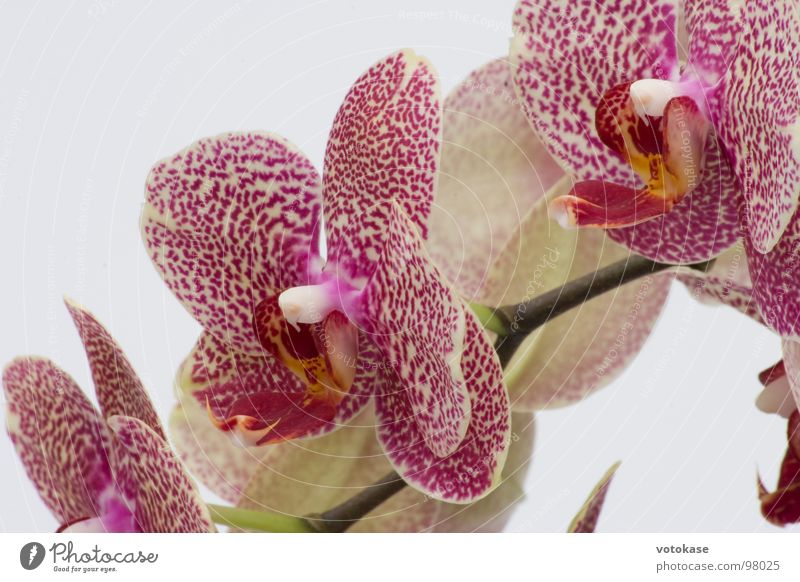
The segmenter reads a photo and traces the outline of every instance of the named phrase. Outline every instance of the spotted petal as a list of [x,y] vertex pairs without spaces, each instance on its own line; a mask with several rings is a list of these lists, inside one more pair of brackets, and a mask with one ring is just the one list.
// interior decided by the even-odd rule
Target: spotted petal
[[740,27],[740,3],[734,0],[682,0],[684,17],[689,39],[689,57],[686,69],[704,80],[707,84],[712,85],[719,81],[728,70],[735,55]]
[[471,73],[445,100],[444,135],[440,176],[430,220],[427,247],[437,265],[463,296],[471,301],[491,303],[480,293],[493,266],[521,221],[543,194],[563,173],[531,129],[515,95],[508,61],[497,59],[486,64]]
[[633,185],[632,173],[628,164],[611,151],[599,140],[595,127],[595,111],[603,94],[611,88],[624,82],[645,78],[669,78],[677,72],[675,3],[669,0],[632,0],[610,4],[600,3],[594,0],[520,0],[514,14],[515,35],[511,47],[511,60],[515,68],[514,81],[529,120],[552,155],[580,180],[607,179],[617,184]]
[[97,501],[112,479],[109,465],[110,437],[102,419],[72,378],[48,360],[31,357],[17,358],[7,366],[3,374],[3,384],[7,403],[7,430],[27,473],[46,505],[62,523],[99,515]]
[[525,498],[524,483],[532,461],[535,427],[533,415],[526,413],[514,413],[512,417],[512,425],[511,442],[502,474],[502,482],[487,496],[469,505],[441,504],[439,519],[434,532],[479,532],[483,533],[503,531],[517,506]]
[[361,313],[356,314],[386,362],[403,384],[404,396],[414,413],[414,420],[430,449],[436,456],[443,457],[453,452],[463,439],[470,421],[470,401],[461,361],[465,337],[465,306],[445,283],[423,249],[422,242],[413,224],[395,204],[386,234],[386,244],[372,277],[363,291]]
[[609,487],[616,471],[620,465],[619,461],[610,468],[593,489],[584,504],[574,518],[568,529],[568,533],[594,533],[607,493]]
[[[755,246],[755,242],[749,235],[744,238],[749,271],[752,281],[754,297],[761,317],[765,324],[785,338],[797,340],[800,338],[800,279],[797,274],[797,249],[800,242],[800,214],[796,214],[776,246],[766,254],[762,254]],[[743,215],[743,224],[749,227],[749,219]]]
[[253,329],[253,313],[256,305],[286,288],[307,283],[309,264],[317,262],[320,201],[318,174],[306,157],[282,137],[262,133],[229,133],[198,141],[177,154],[158,163],[151,171],[146,184],[146,201],[141,220],[142,235],[149,255],[170,289],[205,329],[242,352],[257,354],[263,351]]
[[441,108],[438,81],[431,64],[408,49],[389,56],[375,64],[356,81],[348,93],[334,121],[326,151],[324,171],[325,222],[330,268],[336,268],[354,284],[364,284],[383,248],[385,228],[391,217],[392,202],[399,204],[424,236],[437,176],[441,134]]
[[720,89],[724,105],[719,126],[720,134],[732,158],[735,171],[742,184],[746,205],[745,210],[751,243],[756,252],[766,253],[775,247],[794,215],[800,194],[800,71],[800,14],[796,0],[750,0],[743,8],[741,32],[733,64]]
[[141,382],[121,348],[100,322],[86,309],[67,298],[66,304],[84,344],[101,410],[105,418],[116,415],[126,415],[140,419],[153,429],[161,438],[166,438],[154,407]]
[[[238,505],[251,509],[273,511],[299,516],[323,512],[343,502],[390,472],[391,468],[375,437],[375,414],[368,408],[352,421],[350,425],[333,434],[309,441],[286,443],[268,447],[257,471]],[[406,488],[378,506],[348,531],[375,531],[413,532],[426,530],[436,523],[441,504],[428,499],[423,494],[410,488]]]
[[471,415],[468,430],[454,452],[444,457],[436,455],[429,447],[411,402],[409,383],[387,375],[386,382],[376,394],[376,410],[379,422],[378,437],[388,458],[399,473],[409,484],[434,498],[455,503],[469,503],[487,495],[499,484],[511,437],[508,398],[502,379],[499,364],[486,334],[472,314],[468,311],[465,315],[465,330],[461,368],[471,403]]
[[135,520],[139,530],[144,532],[165,533],[169,532],[198,533],[215,531],[209,512],[195,485],[163,439],[144,423],[134,418],[123,416],[115,416],[108,420],[109,427],[114,431],[116,450],[115,477],[120,488],[133,502]]
[[795,402],[798,408],[800,408],[800,343],[792,340],[783,339],[782,343],[783,361],[785,365],[786,373]]

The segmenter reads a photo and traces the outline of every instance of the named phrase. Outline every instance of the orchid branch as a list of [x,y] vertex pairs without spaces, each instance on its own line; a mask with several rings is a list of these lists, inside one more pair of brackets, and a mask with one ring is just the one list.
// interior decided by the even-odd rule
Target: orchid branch
[[[470,306],[485,328],[499,335],[494,347],[502,366],[506,366],[528,335],[552,319],[602,294],[642,277],[666,270],[675,266],[633,255],[625,259],[578,278],[526,302],[498,309],[476,304]],[[215,522],[257,531],[286,532],[315,532],[335,533],[344,532],[375,508],[405,487],[406,483],[396,472],[392,471],[351,498],[327,511],[302,518],[235,508],[210,505]],[[713,264],[714,260],[685,266],[690,269],[705,271]],[[508,313],[514,313],[513,318],[509,318]]]
[[305,518],[270,512],[252,510],[236,507],[208,504],[212,520],[217,524],[230,526],[249,531],[258,532],[287,533],[307,533],[316,531]]
[[[585,275],[525,302],[504,308],[503,310],[515,314],[510,323],[510,333],[497,339],[495,346],[501,365],[505,367],[528,335],[552,319],[600,295],[637,279],[675,267],[675,265],[657,262],[638,255],[632,255],[627,258]],[[714,262],[712,260],[700,263],[685,265],[686,268],[706,272]]]

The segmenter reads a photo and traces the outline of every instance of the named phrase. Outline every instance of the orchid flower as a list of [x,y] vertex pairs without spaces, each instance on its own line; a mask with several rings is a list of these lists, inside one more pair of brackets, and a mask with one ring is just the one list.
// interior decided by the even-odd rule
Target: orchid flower
[[[441,115],[437,80],[429,63],[407,50],[374,64],[350,89],[335,119],[327,147],[322,181],[309,160],[283,137],[264,133],[236,133],[201,140],[155,166],[147,181],[142,231],[147,250],[168,287],[203,327],[203,333],[179,372],[178,385],[208,411],[212,422],[244,445],[265,445],[324,434],[348,422],[374,398],[378,437],[390,462],[408,483],[435,498],[464,504],[486,495],[499,480],[510,437],[510,410],[499,364],[488,338],[470,309],[449,287],[423,248],[438,169]],[[321,258],[320,238],[323,216],[328,261]],[[459,478],[477,467],[469,480]]]
[[552,155],[578,180],[570,192],[552,202],[566,223],[577,226],[608,228],[609,237],[652,259],[676,264],[700,261],[720,254],[743,234],[756,285],[755,295],[765,320],[782,335],[796,335],[800,293],[790,290],[788,302],[779,288],[789,275],[784,272],[800,228],[796,214],[800,175],[798,72],[800,68],[800,15],[793,0],[751,0],[742,5],[731,0],[685,0],[682,5],[688,40],[688,58],[682,66],[677,52],[678,9],[672,0],[626,0],[609,6],[590,0],[521,0],[513,16],[516,34],[511,50],[515,84],[529,118]]
[[20,357],[8,365],[3,374],[3,385],[7,401],[7,428],[22,463],[44,502],[61,524],[59,531],[70,532],[208,532],[214,530],[207,508],[200,497],[193,482],[166,444],[164,433],[151,402],[125,355],[103,326],[88,311],[68,301],[67,306],[83,340],[102,413],[98,412],[72,379],[48,359],[33,357]]
[[[171,416],[169,428],[177,450],[193,474],[212,491],[230,503],[246,509],[299,516],[321,513],[341,503],[372,484],[392,469],[375,436],[376,419],[373,405],[368,406],[340,430],[312,440],[292,441],[265,447],[242,449],[209,423],[200,408],[190,403],[176,408]],[[354,524],[348,532],[501,531],[512,514],[517,503],[524,498],[522,485],[529,466],[533,445],[533,417],[528,414],[514,414],[510,448],[499,485],[485,497],[468,505],[458,505],[435,500],[412,488],[402,489]]]
[[[445,275],[468,301],[498,308],[521,303],[629,255],[628,251],[607,238],[602,231],[562,230],[549,216],[548,201],[569,187],[569,180],[529,125],[513,89],[510,64],[498,59],[475,70],[446,98],[442,166],[426,247]],[[666,273],[645,278],[593,299],[545,324],[527,338],[507,367],[505,378],[514,410],[527,411],[569,404],[610,383],[632,360],[643,345],[659,315],[670,286],[671,275]],[[512,325],[524,312],[508,312]]]

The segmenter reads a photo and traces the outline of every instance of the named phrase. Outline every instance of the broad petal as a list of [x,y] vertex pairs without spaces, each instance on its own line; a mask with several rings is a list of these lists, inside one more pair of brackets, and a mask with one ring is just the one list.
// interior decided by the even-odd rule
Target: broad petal
[[[256,420],[266,421],[273,416],[278,407],[271,408],[264,395],[272,395],[274,404],[283,405],[305,397],[308,386],[270,353],[265,352],[260,356],[251,356],[237,352],[209,333],[204,332],[182,365],[178,373],[177,383],[183,393],[192,395],[194,400],[204,408],[208,404],[213,415],[224,420],[231,419],[235,403],[239,413],[249,407]],[[303,436],[316,436],[336,429],[356,415],[368,402],[373,390],[373,375],[377,372],[371,365],[373,357],[366,346],[359,355],[356,373],[350,390],[341,396],[333,415],[316,413],[303,414],[301,409],[289,408],[298,413],[294,420],[303,423],[311,420],[315,426],[307,426]],[[290,432],[288,425],[274,434],[288,436]],[[255,431],[264,429],[260,422],[250,427]],[[247,434],[243,434],[245,442],[250,440]],[[229,425],[228,430],[235,428]]]
[[673,207],[668,213],[632,227],[615,228],[608,231],[609,237],[639,254],[656,261],[677,264],[685,264],[709,260],[734,245],[740,234],[738,215],[739,186],[724,152],[715,137],[709,136],[706,145],[704,167],[699,185]]
[[391,219],[387,226],[386,243],[373,275],[363,292],[360,318],[370,338],[380,350],[385,362],[394,369],[403,386],[403,396],[413,411],[414,420],[430,449],[436,456],[443,457],[455,451],[466,434],[470,419],[470,396],[463,370],[462,353],[465,343],[465,319],[471,319],[471,314],[465,315],[465,305],[446,284],[428,257],[414,224],[394,205]]
[[158,163],[151,171],[146,184],[146,201],[141,220],[142,236],[149,255],[170,289],[204,328],[241,351],[258,354],[262,350],[252,326],[254,308],[260,302],[284,289],[307,282],[309,265],[317,261],[320,199],[318,174],[306,157],[290,143],[278,136],[261,133],[229,133],[198,141],[179,153]]
[[762,323],[753,295],[752,283],[749,275],[743,242],[739,240],[735,245],[717,257],[712,266],[707,271],[700,271],[692,269],[682,269],[676,278],[687,287],[693,298],[703,303],[711,305],[727,305]]
[[722,83],[723,109],[719,126],[720,135],[733,160],[733,167],[743,186],[750,240],[755,250],[764,254],[775,247],[794,215],[800,194],[800,41],[800,12],[795,1],[753,0],[743,6],[742,29],[732,67]]
[[[369,407],[348,426],[337,432],[311,441],[285,443],[266,448],[266,453],[260,460],[258,469],[238,505],[251,509],[273,511],[299,516],[323,512],[343,502],[390,472],[391,468],[375,437],[375,420],[373,411]],[[407,487],[373,510],[348,531],[362,532],[369,531],[410,532],[424,531],[436,523],[441,504],[428,499],[423,494]]]
[[682,0],[682,6],[689,39],[689,57],[686,70],[700,77],[709,85],[713,85],[723,77],[729,68],[735,55],[740,27],[740,10],[732,0]]
[[[672,275],[667,273],[648,277],[621,287],[617,291],[606,293],[548,322],[525,341],[507,367],[505,378],[514,410],[533,410],[563,406],[581,399],[611,382],[632,361],[647,339],[660,313],[668,293]],[[568,280],[584,275],[601,267],[628,257],[630,253],[606,238],[602,231],[582,229],[579,233],[577,248]]]
[[139,530],[143,532],[164,533],[174,532],[187,533],[215,532],[208,509],[200,496],[196,486],[163,439],[144,423],[132,417],[116,416],[108,420],[109,427],[114,431],[117,454],[114,473],[119,487],[133,503],[135,520]]
[[594,533],[597,522],[600,516],[607,492],[616,471],[620,465],[619,461],[611,467],[592,490],[584,504],[574,518],[568,529],[568,533]]
[[517,5],[514,16],[515,37],[511,46],[511,61],[515,67],[514,80],[528,117],[552,155],[579,180],[606,179],[616,183],[631,185],[633,174],[628,163],[611,151],[599,140],[595,127],[595,111],[604,93],[618,84],[645,78],[670,78],[677,73],[675,4],[669,0],[632,0],[607,6],[592,0],[521,0]]
[[446,503],[442,503],[438,522],[434,530],[438,532],[471,532],[490,533],[503,531],[519,503],[525,498],[524,483],[530,467],[533,451],[535,428],[533,415],[528,413],[514,413],[512,417],[512,426],[511,443],[503,470],[501,483],[483,499],[466,506]]
[[511,439],[510,417],[507,392],[503,383],[499,364],[486,334],[472,314],[467,312],[465,319],[466,329],[461,365],[472,408],[468,430],[455,451],[443,458],[432,452],[421,429],[409,397],[408,382],[389,376],[384,380],[386,384],[376,394],[376,410],[379,423],[378,438],[393,466],[408,484],[436,499],[456,503],[468,503],[486,496],[500,483],[502,471]]
[[209,420],[207,413],[193,402],[188,402],[184,405],[175,406],[169,420],[169,429],[171,440],[179,457],[193,476],[215,494],[230,503],[237,503],[254,473],[260,468],[261,458],[271,447],[258,448],[237,446],[225,433],[218,430]]
[[565,176],[541,199],[536,203],[514,229],[505,246],[491,265],[483,286],[479,291],[477,301],[493,307],[518,304],[531,299],[540,293],[564,284],[568,281],[578,239],[582,234],[575,230],[563,229],[549,216],[548,201],[570,189],[572,182],[570,176]]
[[103,416],[107,418],[116,415],[126,415],[140,419],[154,430],[161,438],[166,438],[154,407],[141,382],[121,348],[101,323],[88,310],[66,298],[66,305],[82,339],[89,362],[98,399]]
[[48,360],[31,357],[14,359],[4,370],[3,383],[7,404],[7,430],[28,475],[45,503],[60,522],[68,522],[98,515],[97,501],[112,479],[109,464],[110,436],[100,416],[80,389],[68,375]]
[[486,64],[471,73],[445,100],[444,133],[441,167],[434,205],[432,209],[426,246],[435,262],[462,296],[472,301],[482,301],[481,291],[495,261],[524,217],[563,172],[528,125],[527,120],[515,97],[508,61],[497,59]]
[[437,175],[441,133],[441,108],[438,79],[430,63],[408,49],[385,58],[372,66],[352,86],[334,120],[325,156],[324,179],[325,219],[329,264],[357,286],[368,278],[383,247],[385,230],[390,218],[393,203],[400,205],[424,237]]

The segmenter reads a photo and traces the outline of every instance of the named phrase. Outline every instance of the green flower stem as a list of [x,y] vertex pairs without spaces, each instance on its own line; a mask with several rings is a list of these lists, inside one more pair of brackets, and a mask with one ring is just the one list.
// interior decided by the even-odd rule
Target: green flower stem
[[230,526],[243,530],[255,532],[290,533],[306,533],[318,531],[305,519],[277,513],[259,511],[213,504],[208,504],[212,519],[217,524]]
[[507,336],[510,332],[510,323],[505,314],[497,309],[484,305],[476,303],[471,303],[470,306],[472,310],[478,318],[484,328],[500,336]]

